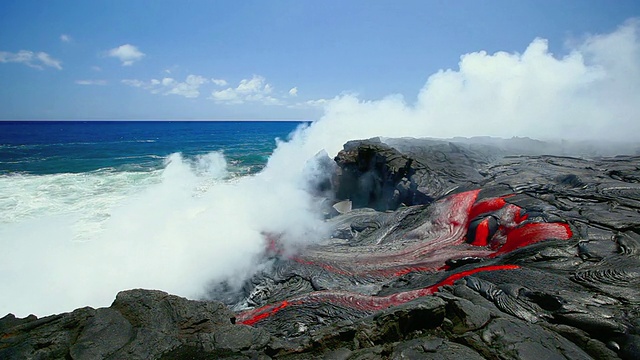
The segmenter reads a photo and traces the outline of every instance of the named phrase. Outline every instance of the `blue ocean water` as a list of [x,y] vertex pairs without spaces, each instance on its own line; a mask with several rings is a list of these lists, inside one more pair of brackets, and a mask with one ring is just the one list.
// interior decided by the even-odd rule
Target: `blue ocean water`
[[194,298],[201,296],[208,282],[245,277],[255,266],[254,257],[263,250],[263,231],[293,227],[308,223],[308,199],[295,182],[274,181],[272,174],[280,169],[264,175],[269,157],[277,146],[276,137],[285,140],[302,123],[296,122],[0,122],[0,317],[10,312],[23,317],[31,313],[41,316],[85,306],[107,306],[119,290],[140,287],[158,289]]
[[275,138],[285,139],[301,122],[225,121],[17,121],[2,121],[0,125],[0,174],[18,173],[31,174],[79,173],[104,169],[120,171],[147,171],[161,168],[166,157],[173,153],[181,153],[187,158],[216,151],[222,152],[231,166],[235,166],[241,171],[252,173],[260,170],[275,147]]

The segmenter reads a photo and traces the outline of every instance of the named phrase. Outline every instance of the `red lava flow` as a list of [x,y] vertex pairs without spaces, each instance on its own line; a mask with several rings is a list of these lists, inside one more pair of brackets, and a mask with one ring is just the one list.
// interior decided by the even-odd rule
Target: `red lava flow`
[[403,292],[381,297],[364,295],[355,293],[336,291],[323,291],[311,293],[300,296],[274,304],[270,304],[262,307],[240,313],[236,317],[237,323],[248,325],[252,325],[271,316],[288,307],[294,305],[301,305],[322,302],[327,302],[342,305],[364,311],[376,311],[391,307],[400,305],[426,295],[432,295],[441,287],[447,285],[451,285],[456,281],[466,276],[485,271],[514,270],[520,267],[516,265],[495,265],[477,268],[451,275],[442,281],[434,285],[425,288]]
[[[422,225],[404,235],[408,237],[420,237],[420,241],[399,251],[384,253],[371,252],[365,256],[361,254],[350,260],[321,261],[326,256],[314,255],[313,251],[289,259],[308,266],[317,266],[329,272],[347,276],[376,276],[386,278],[402,276],[411,272],[447,270],[446,260],[472,256],[484,258],[492,258],[547,239],[569,240],[572,236],[572,232],[568,224],[562,223],[531,222],[525,210],[506,201],[509,196],[489,198],[476,201],[481,190],[473,190],[449,196],[435,203],[434,218],[426,225]],[[255,324],[291,306],[322,302],[327,302],[367,312],[371,312],[402,304],[422,296],[431,295],[443,286],[452,284],[463,277],[481,272],[519,269],[518,265],[490,265],[455,273],[435,284],[421,289],[402,292],[386,296],[371,296],[351,292],[330,290],[313,292],[295,297],[284,301],[239,313],[236,317],[238,323],[249,325]],[[278,247],[273,241],[268,245],[272,251]],[[321,255],[326,255],[329,251],[324,251]]]

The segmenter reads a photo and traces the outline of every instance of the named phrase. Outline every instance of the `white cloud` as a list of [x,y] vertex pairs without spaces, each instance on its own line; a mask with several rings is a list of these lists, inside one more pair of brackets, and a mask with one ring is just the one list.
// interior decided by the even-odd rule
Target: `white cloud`
[[218,103],[235,104],[240,104],[246,102],[258,102],[267,105],[282,105],[282,102],[278,99],[270,95],[273,91],[273,87],[267,83],[265,78],[255,74],[251,79],[245,79],[241,80],[236,88],[229,88],[211,93],[211,99]]
[[228,84],[227,80],[219,79],[212,78],[211,81],[214,84],[218,86],[227,86]]
[[123,84],[134,87],[145,87],[145,82],[135,79],[125,79],[121,81]]
[[45,65],[47,66],[56,68],[60,70],[62,69],[60,61],[51,57],[48,53],[40,52],[36,54],[37,59]]
[[296,109],[323,108],[333,100],[331,99],[327,99],[322,98],[318,99],[314,99],[295,103],[287,106],[289,108]]
[[60,40],[63,42],[68,43],[72,41],[72,39],[69,35],[65,34],[61,34],[63,35],[60,35]]
[[0,52],[0,63],[10,63],[12,62],[26,64],[24,65],[42,70],[45,67],[52,67],[62,71],[61,61],[53,58],[48,54],[44,52],[39,52],[35,53],[27,50],[21,50],[17,53],[5,52]]
[[146,82],[141,80],[133,79],[128,79],[122,80],[122,83],[129,86],[143,88],[155,94],[161,93],[165,95],[173,94],[183,96],[189,98],[197,98],[200,94],[200,87],[210,81],[206,78],[199,75],[188,75],[184,82],[179,82],[172,78],[168,77],[161,79],[152,79]]
[[145,55],[135,45],[126,44],[112,49],[108,51],[108,56],[117,58],[121,61],[123,66],[131,66],[135,62],[141,60]]
[[166,77],[168,78],[164,78],[161,80],[161,84],[164,86],[170,87],[177,83],[176,82],[173,78],[170,78]]
[[101,85],[99,86],[107,85],[107,81],[105,80],[78,80],[74,82],[79,85]]
[[91,68],[93,71],[100,72],[102,71],[102,68],[98,66],[92,66]]
[[[255,75],[251,78],[241,80],[236,88],[231,87],[221,90],[214,90],[209,98],[218,103],[229,104],[239,104],[247,102],[251,102],[260,103],[264,105],[286,105],[277,97],[272,95],[274,91],[273,86],[267,83],[264,77]],[[178,95],[190,98],[196,98],[200,96],[201,88],[208,83],[217,86],[222,86],[227,84],[226,80],[211,78],[206,78],[202,76],[192,74],[187,76],[183,82],[181,82],[171,77],[167,77],[145,81],[137,79],[128,79],[122,80],[123,84],[134,87],[142,88],[154,94],[174,95]]]
[[166,94],[174,94],[183,96],[189,98],[197,98],[200,94],[199,87],[209,81],[205,78],[197,75],[189,75],[183,83],[172,84],[173,87]]
[[289,90],[289,95],[294,97],[297,96],[298,92],[298,88],[296,87],[294,87]]
[[313,107],[322,107],[326,105],[330,100],[324,99],[316,99],[314,100],[310,100],[305,102],[304,104]]
[[263,90],[267,90],[264,92],[269,93],[272,88],[265,89],[265,87],[269,85],[265,83],[265,78],[261,76],[254,75],[251,79],[245,79],[241,80],[236,90],[239,94],[245,94],[258,93]]
[[220,102],[238,104],[243,102],[243,101],[235,90],[231,88],[230,88],[223,90],[219,91],[215,91],[212,93],[212,97],[216,102]]

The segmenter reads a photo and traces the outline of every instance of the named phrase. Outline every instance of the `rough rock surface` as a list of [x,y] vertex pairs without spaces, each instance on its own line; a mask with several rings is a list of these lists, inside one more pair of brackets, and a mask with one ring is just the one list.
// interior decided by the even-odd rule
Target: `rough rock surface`
[[340,199],[349,198],[355,207],[367,207],[382,211],[394,210],[401,205],[412,205],[429,203],[454,189],[462,186],[470,188],[476,187],[483,178],[477,170],[502,154],[499,149],[480,145],[472,147],[460,144],[423,140],[417,143],[415,139],[394,140],[396,147],[385,144],[379,138],[363,141],[351,141],[344,145],[344,150],[339,153],[335,159],[338,166],[336,196]]
[[81,308],[70,313],[50,316],[39,319],[32,317],[21,319],[8,315],[0,319],[0,359],[134,359],[191,358],[189,354],[201,354],[209,358],[222,357],[231,354],[245,353],[252,354],[254,348],[264,348],[271,336],[263,330],[233,323],[234,314],[220,302],[192,301],[159,291],[138,289],[121,292],[109,308]]
[[136,290],[121,292],[110,308],[85,308],[66,314],[18,319],[9,314],[0,320],[0,359],[71,359],[407,359],[420,358],[447,359],[640,359],[640,156],[593,158],[535,155],[530,148],[525,156],[513,155],[513,149],[488,145],[405,139],[351,141],[336,158],[337,169],[331,181],[322,181],[323,193],[332,185],[336,200],[351,199],[354,210],[326,220],[335,228],[332,238],[287,256],[278,251],[278,234],[273,234],[269,252],[274,265],[250,280],[240,292],[220,291],[214,296],[226,302],[188,300],[158,291]]

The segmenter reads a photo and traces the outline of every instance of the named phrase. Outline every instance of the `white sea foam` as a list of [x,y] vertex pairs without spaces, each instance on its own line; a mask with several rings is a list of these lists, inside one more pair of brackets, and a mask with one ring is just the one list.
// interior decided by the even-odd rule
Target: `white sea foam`
[[346,140],[376,136],[454,136],[458,135],[531,136],[541,138],[613,138],[634,139],[640,128],[640,52],[638,22],[631,20],[611,34],[587,37],[564,57],[558,58],[549,53],[544,40],[536,39],[520,54],[476,52],[462,56],[458,70],[443,70],[431,76],[412,105],[396,94],[377,101],[363,101],[352,95],[345,95],[328,102],[324,116],[309,127],[299,129],[289,141],[279,143],[266,168],[255,176],[231,177],[221,154],[211,154],[192,162],[186,161],[177,154],[170,156],[164,169],[153,173],[98,173],[0,177],[0,314],[8,312],[44,315],[86,305],[107,306],[119,290],[136,287],[156,288],[189,297],[202,296],[209,282],[224,280],[240,282],[256,270],[256,262],[264,247],[264,232],[284,233],[286,243],[314,241],[323,236],[324,228],[314,199],[304,190],[308,177],[321,176],[307,161],[323,148],[333,157]]
[[296,241],[310,241],[321,233],[322,224],[311,209],[310,198],[306,192],[291,183],[282,183],[264,176],[233,178],[227,172],[224,157],[218,153],[209,153],[188,162],[176,153],[167,158],[165,168],[161,171],[132,173],[102,172],[35,176],[25,175],[0,177],[0,247],[4,250],[0,254],[0,313],[12,312],[22,316],[32,313],[43,315],[70,310],[80,306],[107,306],[119,290],[136,287],[155,288],[191,297],[202,297],[209,282],[225,280],[238,283],[256,270],[257,259],[264,247],[264,232],[285,232]]

